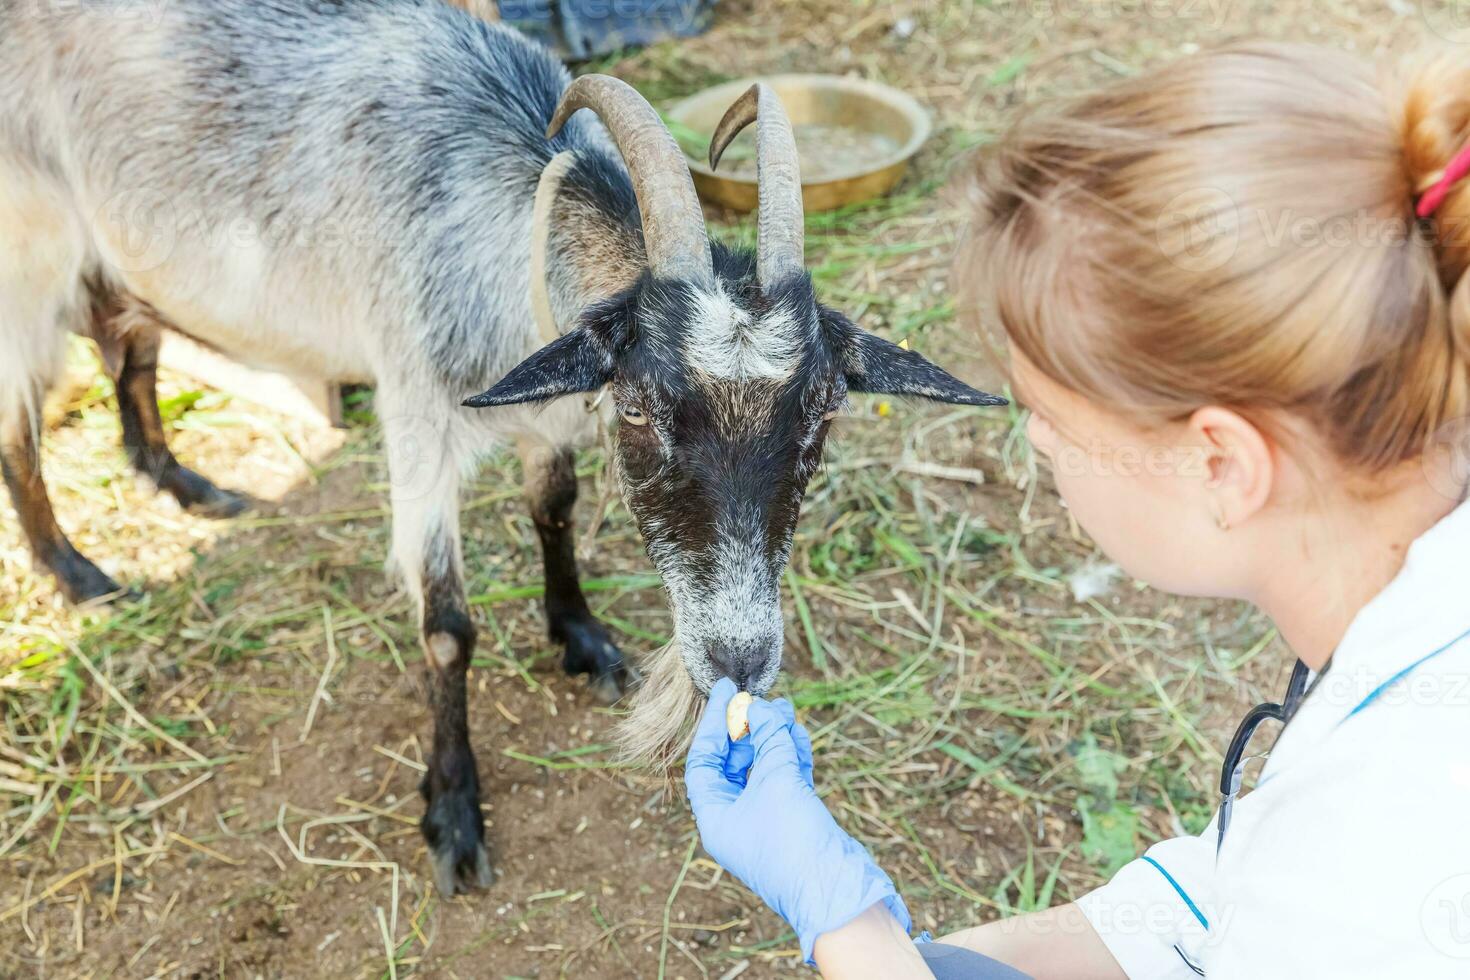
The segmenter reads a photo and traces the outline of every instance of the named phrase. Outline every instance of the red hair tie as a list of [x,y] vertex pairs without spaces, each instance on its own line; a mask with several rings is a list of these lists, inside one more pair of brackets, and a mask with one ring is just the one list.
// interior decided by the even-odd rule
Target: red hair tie
[[1448,164],[1439,180],[1420,197],[1416,209],[1416,216],[1421,219],[1431,216],[1441,205],[1456,184],[1470,173],[1470,145],[1466,145]]

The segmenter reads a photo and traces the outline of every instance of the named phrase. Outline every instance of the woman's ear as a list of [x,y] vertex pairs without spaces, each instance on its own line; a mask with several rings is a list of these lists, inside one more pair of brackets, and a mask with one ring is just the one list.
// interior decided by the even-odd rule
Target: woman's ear
[[1257,426],[1238,413],[1220,406],[1208,406],[1191,414],[1188,425],[1203,449],[1205,469],[1201,488],[1212,516],[1222,530],[1243,525],[1262,509],[1270,497],[1276,477],[1276,465],[1270,441]]

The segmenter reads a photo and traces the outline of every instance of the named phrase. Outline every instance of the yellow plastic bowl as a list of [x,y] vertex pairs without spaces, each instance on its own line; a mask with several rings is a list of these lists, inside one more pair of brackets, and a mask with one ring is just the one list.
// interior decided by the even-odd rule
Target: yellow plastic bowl
[[[793,74],[737,81],[710,88],[677,104],[668,114],[671,119],[701,134],[711,134],[730,105],[758,79],[771,86],[783,103],[794,126],[815,125],[842,127],[886,137],[899,148],[877,160],[854,161],[853,169],[827,173],[814,180],[803,179],[804,206],[808,212],[828,210],[884,195],[904,176],[910,161],[933,132],[929,114],[910,96],[882,84],[842,76]],[[695,185],[702,199],[737,211],[751,211],[758,205],[755,178],[725,176],[710,169],[707,160],[689,160]]]

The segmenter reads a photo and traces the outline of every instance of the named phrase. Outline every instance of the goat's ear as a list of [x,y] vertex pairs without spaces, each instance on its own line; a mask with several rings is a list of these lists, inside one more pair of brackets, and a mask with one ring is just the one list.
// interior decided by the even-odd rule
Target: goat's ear
[[567,395],[596,391],[609,381],[614,365],[614,359],[604,339],[586,325],[569,332],[532,355],[484,393],[467,399],[463,403],[466,407],[483,408],[541,402]]
[[481,408],[542,402],[568,395],[597,391],[610,381],[614,370],[616,353],[624,348],[631,334],[636,294],[629,291],[594,304],[583,312],[579,326],[530,356],[487,391],[464,401],[466,407]]
[[825,326],[839,350],[843,351],[847,386],[850,392],[907,396],[954,404],[982,406],[1000,406],[1008,404],[1007,399],[978,390],[960,381],[919,354],[862,330],[841,314],[824,309],[821,314]]

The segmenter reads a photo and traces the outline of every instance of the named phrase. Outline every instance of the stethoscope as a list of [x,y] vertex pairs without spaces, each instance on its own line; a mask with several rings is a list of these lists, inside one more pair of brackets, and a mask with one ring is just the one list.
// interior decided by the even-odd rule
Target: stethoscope
[[1218,820],[1217,855],[1223,843],[1241,787],[1245,767],[1247,763],[1246,750],[1257,729],[1268,720],[1280,722],[1284,727],[1296,713],[1306,692],[1311,670],[1299,659],[1294,668],[1282,703],[1265,703],[1257,705],[1246,714],[1232,738],[1222,766],[1220,783],[1221,803]]

